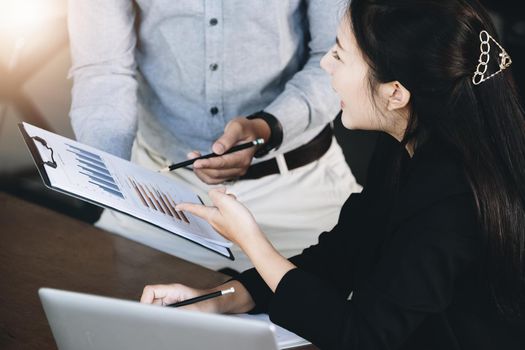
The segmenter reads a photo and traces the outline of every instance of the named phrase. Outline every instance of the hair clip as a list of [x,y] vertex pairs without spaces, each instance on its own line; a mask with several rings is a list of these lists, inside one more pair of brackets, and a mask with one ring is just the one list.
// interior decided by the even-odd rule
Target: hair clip
[[[480,51],[481,51],[476,70],[472,78],[473,85],[478,85],[487,80],[498,74],[507,68],[511,65],[512,61],[509,55],[501,45],[486,31],[482,30],[479,35],[480,41]],[[491,49],[490,40],[491,40],[499,47],[501,51],[499,54],[500,59],[499,66],[499,70],[487,76],[486,75],[490,58],[489,54]]]

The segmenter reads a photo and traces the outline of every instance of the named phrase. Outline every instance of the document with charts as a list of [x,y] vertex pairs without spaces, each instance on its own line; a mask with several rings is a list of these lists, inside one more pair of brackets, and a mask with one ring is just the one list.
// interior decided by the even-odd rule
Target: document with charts
[[200,198],[188,187],[168,177],[97,149],[25,123],[20,123],[19,128],[30,151],[44,183],[50,188],[104,207],[119,211],[149,223],[194,242],[232,260],[234,259],[229,248],[233,244],[221,236],[205,221],[189,213],[175,210],[176,203],[184,202],[201,203]]

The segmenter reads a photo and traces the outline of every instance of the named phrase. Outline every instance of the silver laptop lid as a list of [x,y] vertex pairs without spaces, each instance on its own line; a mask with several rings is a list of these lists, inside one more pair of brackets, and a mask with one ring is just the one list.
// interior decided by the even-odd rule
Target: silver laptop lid
[[158,349],[182,350],[227,349],[278,350],[270,325],[263,322],[232,317],[143,304],[136,302],[47,288],[40,288],[39,295],[59,350],[108,349],[127,349],[131,350]]

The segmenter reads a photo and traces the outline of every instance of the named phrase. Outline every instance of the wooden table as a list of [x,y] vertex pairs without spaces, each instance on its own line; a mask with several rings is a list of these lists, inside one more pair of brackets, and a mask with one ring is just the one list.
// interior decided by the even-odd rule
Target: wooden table
[[[227,276],[139,244],[116,235],[110,234],[87,224],[52,211],[20,200],[0,192],[0,349],[57,349],[36,291],[42,286],[133,300],[139,300],[144,284],[155,283],[183,283],[199,288],[209,288],[226,280]],[[314,347],[302,347],[302,349],[314,349]]]

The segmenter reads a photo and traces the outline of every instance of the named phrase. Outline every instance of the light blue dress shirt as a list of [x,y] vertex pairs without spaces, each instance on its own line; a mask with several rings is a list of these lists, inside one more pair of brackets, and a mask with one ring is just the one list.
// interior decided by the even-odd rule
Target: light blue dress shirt
[[265,158],[296,148],[312,139],[338,112],[338,100],[330,85],[329,76],[319,67],[320,59],[334,43],[342,1],[337,0],[69,0],[69,26],[73,64],[69,74],[74,80],[70,117],[77,139],[121,157],[130,159],[132,144],[138,129],[148,145],[164,157],[174,162],[184,160],[190,150],[209,152],[214,141],[222,135],[226,123],[234,117],[247,115],[263,109],[277,117],[283,125],[284,136],[282,147]]

